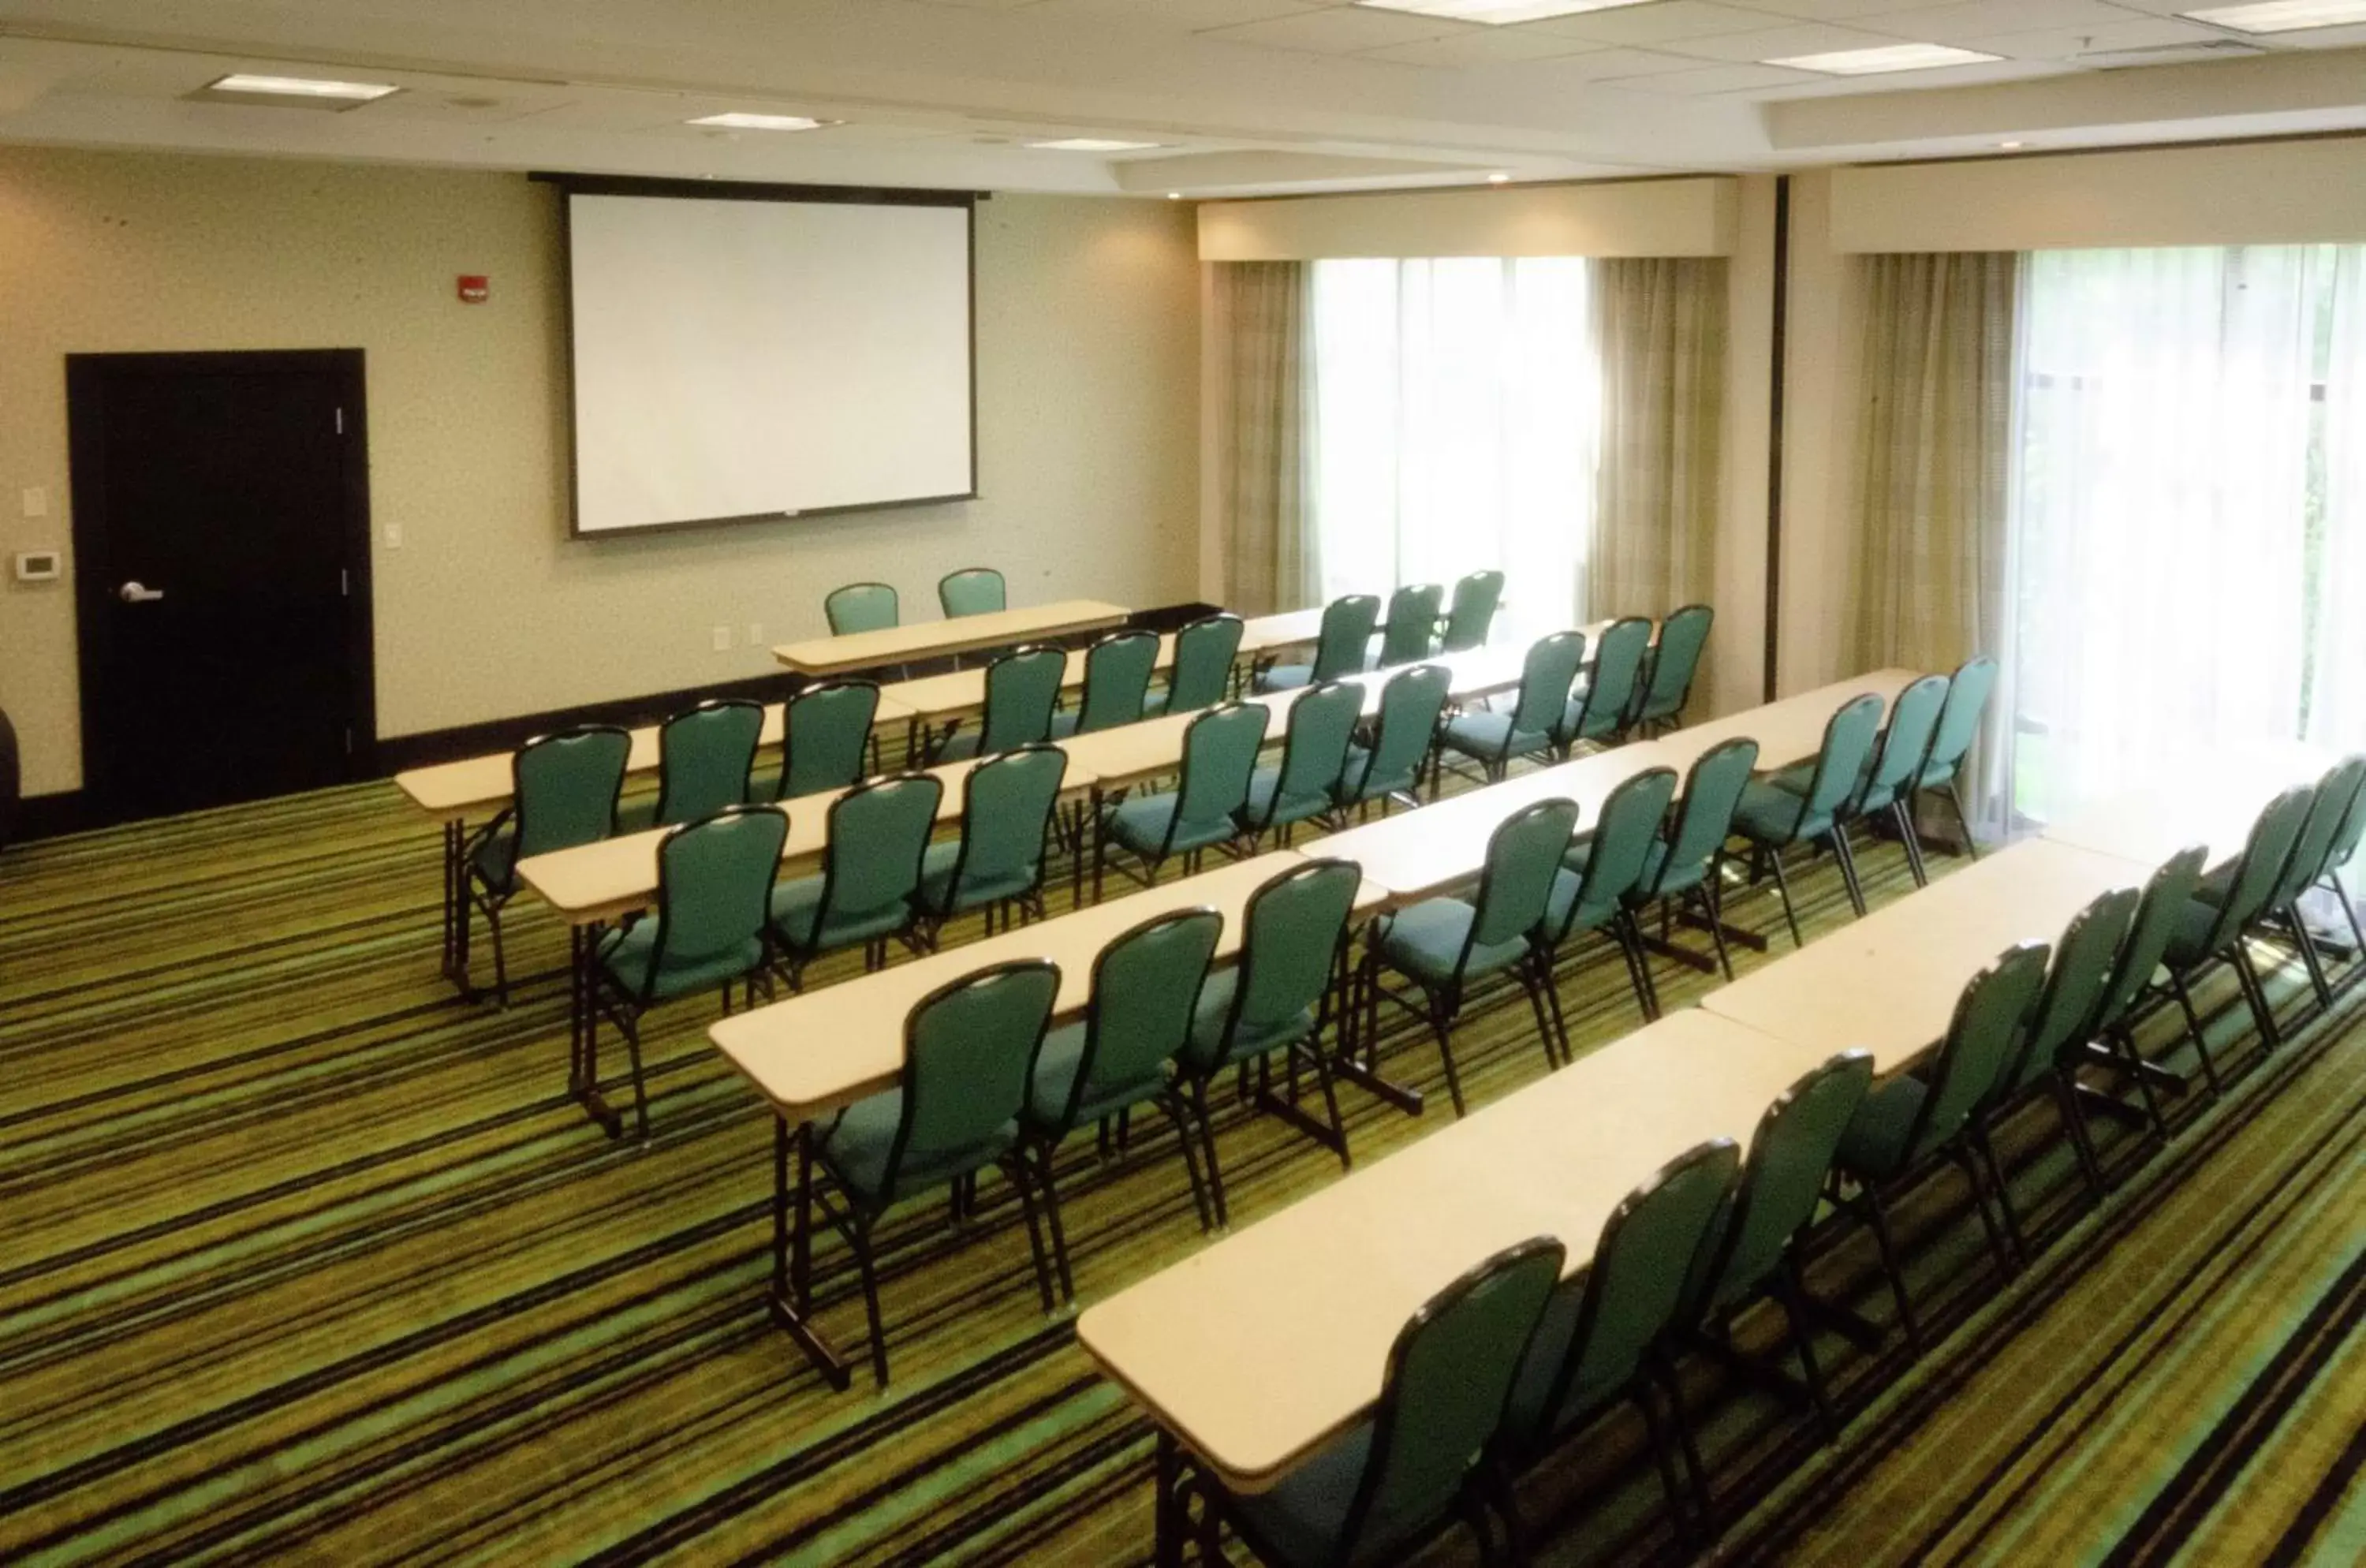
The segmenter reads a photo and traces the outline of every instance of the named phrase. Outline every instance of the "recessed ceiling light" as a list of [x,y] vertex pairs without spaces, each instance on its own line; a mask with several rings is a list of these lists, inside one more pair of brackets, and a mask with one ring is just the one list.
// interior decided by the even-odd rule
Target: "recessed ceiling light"
[[1171,201],[1181,200],[1181,192],[1171,192],[1166,194],[1166,198]]
[[2000,56],[1928,42],[1900,44],[1767,60],[1760,63],[1837,75],[1865,75],[1995,62]]
[[1493,172],[1486,176],[1488,183],[1497,185],[1508,183],[1510,177],[1507,173],[1500,172]]
[[840,123],[809,117],[743,112],[727,112],[692,119],[684,122],[689,125],[716,129],[791,131],[809,130]]
[[2180,13],[2188,18],[2253,34],[2269,34],[2366,22],[2366,0],[2264,0],[2260,3],[2222,6]]
[[348,108],[394,95],[400,87],[388,84],[248,73],[231,73],[207,85],[197,95],[296,104],[320,107]]
[[1493,26],[1502,26],[1648,3],[1651,0],[1355,0],[1356,4],[1370,8],[1415,14]]
[[2027,145],[2024,141],[2017,140],[2001,141],[1996,145],[2001,150],[2011,151],[2022,149]]
[[1031,149],[1094,152],[1115,152],[1151,150],[1162,145],[1155,142],[1126,140],[1084,137],[1029,141],[1022,144]]

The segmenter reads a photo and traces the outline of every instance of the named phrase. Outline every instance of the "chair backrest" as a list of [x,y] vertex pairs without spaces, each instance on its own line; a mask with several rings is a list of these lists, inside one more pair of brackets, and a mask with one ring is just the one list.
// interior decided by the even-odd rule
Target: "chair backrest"
[[1178,631],[1170,671],[1166,711],[1171,714],[1210,707],[1224,700],[1230,692],[1233,669],[1244,634],[1244,623],[1238,615],[1224,612],[1191,622]]
[[1874,745],[1884,705],[1880,696],[1867,693],[1846,703],[1829,718],[1808,789],[1802,796],[1802,816],[1837,813],[1854,794]]
[[1762,1287],[1780,1267],[1786,1246],[1815,1216],[1823,1187],[1848,1126],[1870,1089],[1874,1075],[1871,1053],[1852,1049],[1831,1056],[1792,1084],[1763,1114],[1732,1194],[1696,1263],[1686,1311],[1694,1315],[1735,1303]]
[[2097,1030],[2113,1027],[2124,1019],[2160,964],[2176,931],[2180,915],[2195,897],[2208,858],[2205,847],[2196,843],[2178,852],[2155,871],[2145,886],[2129,933],[2122,946],[2096,1021]]
[[1910,790],[1925,766],[1948,689],[1947,677],[1933,674],[1921,677],[1901,690],[1890,705],[1887,721],[1878,741],[1871,769],[1865,774],[1865,794],[1877,789],[1894,795]]
[[1642,663],[1651,648],[1652,623],[1645,616],[1621,617],[1603,631],[1596,642],[1594,665],[1577,728],[1567,739],[1582,734],[1589,737],[1616,730],[1627,722],[1638,700]]
[[1390,1351],[1366,1462],[1327,1562],[1340,1564],[1381,1555],[1450,1512],[1502,1427],[1512,1384],[1566,1260],[1564,1248],[1557,1240],[1539,1236],[1509,1247],[1474,1268],[1427,1302],[1403,1327]]
[[1455,974],[1459,980],[1473,949],[1544,934],[1541,931],[1554,881],[1581,815],[1576,802],[1560,796],[1530,803],[1502,821],[1491,835],[1474,906],[1474,914]]
[[[1641,886],[1650,852],[1665,821],[1679,780],[1673,768],[1651,767],[1617,784],[1607,795],[1594,830],[1592,844],[1566,919],[1571,926],[1615,908],[1618,901]],[[1556,940],[1566,938],[1566,928]]]
[[2361,789],[2337,827],[2327,851],[2324,872],[2328,874],[2347,865],[2355,854],[2362,838],[2366,838],[2366,789]]
[[2049,950],[2045,943],[2027,942],[2010,948],[1968,982],[1959,998],[1927,1080],[1928,1088],[1903,1150],[1910,1164],[1947,1138],[1954,1136],[1988,1100],[2014,1062],[2044,986]]
[[986,671],[985,705],[978,749],[980,756],[1049,740],[1059,694],[1065,677],[1066,653],[1055,648],[1029,645],[995,659]]
[[1081,1106],[1097,1103],[1123,1089],[1159,1081],[1166,1066],[1189,1040],[1196,1008],[1222,931],[1222,917],[1216,909],[1205,907],[1163,912],[1132,928],[1103,948],[1095,962],[1085,1042],[1060,1125],[1072,1127]]
[[2107,890],[2076,914],[2054,944],[2047,976],[2015,1066],[2004,1077],[1999,1087],[2006,1090],[2033,1079],[2066,1052],[2081,1047],[2097,1033],[2120,954],[2133,928],[2142,894],[2135,887]]
[[1377,736],[1358,774],[1343,780],[1343,801],[1368,799],[1374,784],[1385,789],[1412,787],[1435,742],[1438,725],[1450,690],[1451,672],[1441,665],[1419,665],[1391,677],[1381,694]]
[[1362,876],[1358,865],[1338,859],[1314,859],[1276,876],[1254,891],[1245,907],[1239,975],[1226,1032],[1228,1038],[1244,1027],[1258,1028],[1280,1024],[1324,1002]]
[[964,778],[961,837],[951,875],[947,908],[958,908],[961,891],[969,884],[998,882],[1023,875],[1031,884],[1042,874],[1046,839],[1067,765],[1066,752],[1053,745],[1038,743],[985,759],[973,767]]
[[1487,642],[1493,616],[1500,603],[1504,578],[1500,570],[1483,570],[1465,575],[1454,586],[1440,651],[1456,652],[1480,648]]
[[1408,664],[1429,657],[1435,639],[1444,590],[1440,584],[1406,584],[1396,589],[1389,600],[1378,663],[1382,667]]
[[2361,785],[2366,785],[2366,755],[2352,754],[2340,759],[2318,780],[2311,807],[2271,895],[2269,907],[2277,910],[2290,907],[2328,869],[2336,838],[2356,808]]
[[512,757],[517,859],[600,840],[614,833],[617,800],[630,755],[631,738],[625,729],[613,726],[584,726],[529,739]]
[[1739,1168],[1739,1152],[1731,1139],[1720,1138],[1695,1146],[1664,1166],[1621,1201],[1606,1223],[1590,1264],[1581,1276],[1562,1287],[1582,1292],[1572,1337],[1541,1410],[1538,1428],[1519,1436],[1534,1438],[1550,1430],[1564,1414],[1572,1415],[1631,1383],[1648,1354],[1674,1321],[1696,1258],[1728,1198]]
[[1319,795],[1328,800],[1336,789],[1346,767],[1347,751],[1361,715],[1366,691],[1359,683],[1331,682],[1306,689],[1290,706],[1277,787],[1268,804],[1268,818],[1288,800]]
[[1566,629],[1548,635],[1531,645],[1524,659],[1522,678],[1516,695],[1510,730],[1515,735],[1540,732],[1557,733],[1562,724],[1572,688],[1586,654],[1583,633]]
[[2317,794],[2312,785],[2298,785],[2280,793],[2259,812],[2229,882],[2227,893],[2202,943],[2205,952],[2220,951],[2267,908]]
[[998,964],[956,979],[924,997],[907,1015],[900,1120],[884,1167],[880,1196],[893,1199],[907,1165],[936,1171],[960,1168],[964,1157],[997,1154],[1006,1128],[1024,1104],[1033,1066],[1060,987],[1060,971],[1047,960],[1024,960]]
[[1001,571],[988,568],[970,568],[950,573],[941,580],[938,589],[942,613],[949,618],[998,612],[1007,608],[1006,584]]
[[1705,604],[1689,604],[1672,612],[1662,623],[1650,665],[1650,674],[1638,715],[1646,719],[1672,718],[1680,714],[1687,703],[1714,620],[1714,607]]
[[1330,681],[1362,671],[1368,646],[1380,615],[1380,603],[1376,595],[1352,594],[1334,600],[1326,605],[1322,619],[1311,679],[1315,682]]
[[820,912],[824,921],[833,916],[873,914],[910,899],[919,882],[922,863],[942,795],[942,781],[929,773],[905,773],[884,778],[854,788],[831,802]]
[[[1756,740],[1744,737],[1717,744],[1696,759],[1688,771],[1682,793],[1682,804],[1658,881],[1664,886],[1674,873],[1708,863],[1727,841],[1741,795],[1755,769],[1759,750]],[[1644,887],[1645,893],[1657,893],[1657,887]]]
[[659,842],[657,949],[646,973],[652,986],[666,964],[717,957],[762,941],[788,824],[786,813],[772,806],[737,806],[674,829]]
[[1149,684],[1157,661],[1160,642],[1156,634],[1140,630],[1116,631],[1098,640],[1087,650],[1077,731],[1081,733],[1137,722],[1143,717]]
[[775,798],[785,799],[847,788],[863,777],[867,746],[881,696],[877,683],[861,680],[839,680],[814,685],[790,698],[784,707],[782,769]]
[[1198,714],[1186,729],[1170,833],[1213,825],[1219,819],[1236,817],[1246,802],[1250,781],[1272,712],[1262,703],[1228,704]]
[[654,824],[670,826],[706,817],[748,801],[749,776],[764,721],[762,706],[746,699],[719,699],[704,702],[668,719],[660,729],[660,784]]
[[1949,679],[1946,697],[1934,733],[1929,757],[1929,766],[1945,768],[1952,778],[1977,738],[1983,712],[1995,685],[1999,667],[1995,659],[1982,655],[1965,660]]
[[832,634],[840,636],[896,626],[900,619],[898,591],[887,583],[872,581],[844,585],[830,592],[825,598],[825,613]]

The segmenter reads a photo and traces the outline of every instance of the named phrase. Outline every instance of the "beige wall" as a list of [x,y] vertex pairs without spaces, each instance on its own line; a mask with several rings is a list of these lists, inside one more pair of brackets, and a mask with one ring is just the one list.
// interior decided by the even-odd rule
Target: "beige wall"
[[[71,545],[62,355],[70,352],[358,346],[367,353],[379,729],[386,737],[761,674],[776,668],[747,637],[752,622],[769,643],[822,631],[820,595],[835,583],[876,576],[900,587],[909,616],[933,615],[933,582],[945,570],[983,561],[1005,570],[1016,600],[1085,594],[1146,605],[1190,597],[1197,573],[1198,272],[1191,212],[1164,201],[1001,196],[980,206],[978,227],[979,502],[934,508],[578,544],[566,539],[567,460],[559,240],[554,193],[515,175],[255,160],[0,149],[0,552]],[[0,591],[0,697],[23,736],[28,794],[72,789],[80,780],[71,584]],[[466,308],[453,298],[457,273],[490,274],[492,302]],[[47,488],[51,516],[20,517],[19,491]],[[732,627],[732,651],[713,651],[713,626]]]
[[1205,203],[1199,209],[1199,249],[1203,261],[1303,260],[1352,257],[1726,255],[1734,246],[1737,180],[1729,175],[1703,176]]

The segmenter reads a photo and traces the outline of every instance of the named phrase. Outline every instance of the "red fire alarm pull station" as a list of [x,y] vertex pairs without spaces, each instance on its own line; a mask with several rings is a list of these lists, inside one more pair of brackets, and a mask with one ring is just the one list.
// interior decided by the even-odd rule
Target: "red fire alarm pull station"
[[464,304],[478,304],[486,302],[490,296],[489,277],[479,275],[462,275],[457,277],[457,298]]

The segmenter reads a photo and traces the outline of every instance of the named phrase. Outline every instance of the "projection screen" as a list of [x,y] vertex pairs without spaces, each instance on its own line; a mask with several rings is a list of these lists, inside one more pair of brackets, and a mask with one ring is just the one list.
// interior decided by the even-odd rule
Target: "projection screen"
[[964,194],[896,193],[884,199],[625,192],[567,185],[574,437],[574,533],[579,536],[966,498],[975,494],[971,198]]

